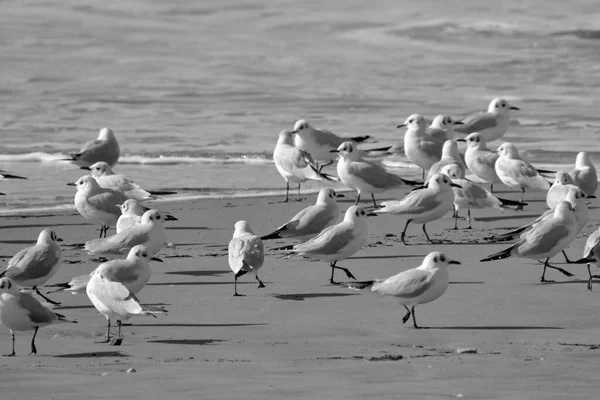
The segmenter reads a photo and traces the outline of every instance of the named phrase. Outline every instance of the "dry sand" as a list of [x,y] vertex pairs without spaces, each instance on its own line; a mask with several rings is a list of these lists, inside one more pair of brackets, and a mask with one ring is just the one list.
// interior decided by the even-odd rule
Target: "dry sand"
[[[460,398],[471,399],[596,398],[600,335],[600,283],[590,292],[586,290],[586,265],[563,266],[577,275],[571,279],[551,269],[546,276],[559,282],[540,285],[541,264],[520,258],[479,264],[478,260],[508,245],[483,243],[482,238],[533,219],[546,209],[542,194],[526,194],[530,204],[523,212],[474,211],[474,230],[451,231],[451,215],[427,226],[431,237],[444,240],[444,244],[427,245],[419,225],[410,225],[407,247],[398,241],[404,222],[398,217],[369,217],[370,244],[341,265],[350,269],[359,280],[388,276],[418,265],[428,252],[439,249],[464,265],[450,268],[451,285],[445,295],[434,303],[417,307],[417,321],[430,329],[416,330],[400,321],[406,311],[392,300],[327,284],[330,270],[325,263],[308,261],[300,258],[278,259],[270,250],[260,274],[268,288],[257,290],[254,280],[243,276],[238,290],[247,297],[233,297],[233,277],[227,263],[227,248],[236,220],[247,219],[256,233],[265,235],[315,199],[313,194],[304,202],[279,203],[280,198],[252,198],[228,200],[208,200],[178,204],[163,204],[158,207],[179,217],[179,222],[169,223],[168,239],[176,245],[159,253],[166,263],[151,263],[154,272],[149,285],[138,294],[142,302],[166,305],[169,314],[132,319],[134,326],[124,327],[124,342],[120,348],[97,343],[105,331],[105,319],[93,307],[85,295],[55,294],[51,297],[64,303],[55,309],[80,322],[41,328],[37,339],[38,355],[28,356],[31,332],[17,334],[17,358],[0,358],[0,399],[198,398],[217,399],[319,398],[338,399],[391,398]],[[98,228],[74,214],[30,217],[5,217],[0,220],[1,266],[20,249],[33,243],[41,229],[52,226],[68,245],[96,237]],[[62,282],[97,267],[84,252],[64,246],[65,263],[50,283]],[[567,252],[573,260],[580,257],[586,236],[598,226],[597,206],[591,204],[591,222]],[[10,353],[10,333],[0,326],[0,353]],[[456,354],[458,348],[477,348],[477,354]],[[389,192],[385,197],[399,199],[403,192]],[[286,241],[268,241],[265,248],[273,247]],[[499,195],[517,199],[517,193],[504,193]],[[349,198],[343,204],[344,211],[351,202]],[[125,373],[131,367],[138,372]]]

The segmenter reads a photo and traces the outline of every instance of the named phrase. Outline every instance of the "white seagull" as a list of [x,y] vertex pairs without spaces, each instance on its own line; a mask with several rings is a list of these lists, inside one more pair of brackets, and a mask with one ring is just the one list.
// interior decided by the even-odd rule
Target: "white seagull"
[[498,153],[487,148],[484,136],[477,132],[475,132],[468,135],[466,138],[456,140],[468,143],[465,155],[465,162],[468,169],[477,177],[489,183],[490,183],[490,191],[493,192],[493,185],[496,183],[502,183],[496,172],[495,167],[496,160],[500,157]]
[[577,156],[574,170],[570,172],[570,174],[575,184],[577,185],[589,196],[594,196],[598,186],[598,179],[596,170],[587,152],[580,152]]
[[34,331],[31,343],[31,354],[37,354],[37,350],[35,344],[35,338],[39,328],[52,324],[67,322],[76,323],[76,321],[66,319],[66,317],[62,315],[49,310],[28,293],[20,292],[18,287],[10,278],[4,277],[0,279],[0,322],[10,330],[12,339],[12,353],[7,356],[15,356],[15,331]]
[[56,305],[60,303],[51,300],[45,296],[39,291],[38,287],[43,285],[55,275],[61,265],[62,255],[62,251],[60,245],[56,242],[62,242],[55,232],[49,229],[43,229],[38,236],[37,242],[34,246],[23,249],[10,259],[6,270],[0,273],[0,277],[10,278],[13,282],[22,287],[31,288],[40,296],[50,303]]
[[97,139],[86,142],[78,153],[69,153],[70,158],[63,160],[65,161],[69,161],[81,167],[89,166],[99,161],[103,161],[114,167],[120,157],[120,149],[116,138],[112,130],[108,128],[102,128],[100,131]]
[[499,98],[495,98],[489,104],[487,112],[476,113],[466,117],[461,120],[463,125],[455,128],[456,132],[469,134],[475,132],[479,132],[485,139],[489,143],[502,137],[508,129],[510,122],[510,110],[518,110],[520,109],[509,104],[505,99]]
[[283,238],[292,238],[300,240],[306,240],[313,237],[326,228],[335,224],[339,219],[340,213],[340,209],[336,199],[338,196],[333,188],[322,188],[318,195],[316,203],[305,208],[292,217],[290,221],[276,229],[275,231],[267,235],[261,237],[261,240],[267,240]]
[[403,317],[402,322],[406,323],[412,315],[414,328],[419,329],[415,316],[415,308],[417,305],[429,303],[434,301],[441,297],[447,290],[449,283],[449,276],[447,266],[453,264],[459,265],[462,263],[450,259],[441,252],[431,252],[424,259],[422,263],[419,267],[407,270],[386,279],[382,279],[360,282],[353,282],[345,283],[346,286],[357,289],[370,288],[372,292],[391,297],[406,308],[407,314]]
[[430,125],[426,129],[426,133],[436,139],[443,141],[450,140],[454,140],[455,138],[454,126],[463,124],[462,122],[458,121],[447,115],[439,114],[433,120]]
[[457,142],[454,140],[445,140],[442,151],[442,156],[440,160],[431,166],[428,172],[427,179],[429,179],[434,175],[441,172],[441,170],[444,166],[451,165],[455,165],[461,170],[461,174],[464,176],[467,167],[462,160],[459,153],[458,148]]
[[[122,211],[116,224],[116,232],[119,233],[127,229],[129,229],[141,223],[143,214],[151,209],[143,205],[134,199],[128,199],[122,204],[117,206]],[[164,217],[164,221],[177,221],[178,219],[170,214],[161,212]]]
[[426,123],[423,117],[418,114],[413,114],[407,118],[405,122],[397,126],[397,128],[408,127],[404,137],[404,149],[405,155],[410,161],[423,169],[423,179],[425,176],[425,171],[430,169],[433,165],[441,159],[444,142],[426,133]]
[[234,296],[244,296],[237,293],[237,279],[247,273],[254,273],[256,279],[259,283],[258,288],[264,288],[265,286],[258,276],[258,270],[262,267],[264,260],[264,247],[261,239],[253,233],[247,221],[242,220],[235,223],[233,237],[229,243],[228,250],[228,255],[229,265],[234,274]]

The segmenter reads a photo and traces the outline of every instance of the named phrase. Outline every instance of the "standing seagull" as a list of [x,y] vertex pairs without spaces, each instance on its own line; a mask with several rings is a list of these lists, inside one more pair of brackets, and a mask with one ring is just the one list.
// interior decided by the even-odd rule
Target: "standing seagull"
[[362,136],[347,138],[341,137],[328,130],[322,129],[317,129],[311,126],[308,121],[302,119],[295,122],[293,133],[295,134],[294,141],[294,145],[298,148],[310,154],[318,162],[326,162],[326,164],[321,166],[320,170],[325,166],[333,164],[334,161],[329,152],[339,147],[344,141],[351,141],[355,143],[362,143],[371,137],[369,136]]
[[383,280],[382,279],[360,282],[354,282],[344,283],[347,287],[356,289],[371,288],[371,291],[379,294],[383,296],[390,296],[396,300],[405,307],[407,314],[403,317],[402,322],[406,323],[412,315],[414,328],[419,329],[415,316],[415,307],[420,304],[424,304],[432,302],[441,297],[447,289],[449,284],[449,276],[447,267],[452,264],[459,265],[462,263],[450,259],[440,252],[431,252],[424,259],[422,263],[419,267],[407,270]]
[[592,275],[590,268],[593,264],[596,268],[600,268],[600,228],[591,233],[588,238],[585,245],[583,252],[583,258],[575,262],[578,263],[586,263],[589,276],[587,287],[588,291],[592,291],[592,278],[597,278],[600,276]]
[[298,198],[300,194],[301,183],[310,180],[321,180],[336,181],[337,179],[327,174],[321,173],[315,164],[310,154],[294,146],[293,141],[293,133],[285,130],[279,133],[278,141],[273,153],[273,159],[277,169],[280,174],[286,181],[286,195],[285,202],[288,202],[289,192],[289,182],[298,183]]
[[563,201],[558,204],[551,218],[543,221],[525,235],[527,236],[512,246],[502,251],[491,255],[481,260],[483,262],[508,258],[512,256],[533,259],[545,259],[543,272],[540,282],[552,282],[545,279],[546,268],[553,268],[568,276],[574,275],[564,269],[549,265],[548,260],[569,246],[575,238],[577,231],[577,223],[573,208],[569,202]]
[[86,287],[86,292],[90,300],[96,309],[107,318],[110,330],[110,318],[117,319],[118,331],[118,336],[112,340],[111,344],[116,346],[121,345],[123,338],[121,334],[122,321],[126,321],[133,316],[138,315],[151,315],[155,318],[154,313],[163,313],[165,310],[151,310],[147,307],[143,306],[137,298],[125,285],[120,282],[111,280],[105,276],[97,269],[92,272],[91,278]]
[[166,231],[162,223],[162,215],[156,210],[150,210],[144,213],[140,224],[109,237],[91,240],[85,243],[85,249],[92,254],[101,254],[112,255],[128,253],[132,247],[141,244],[145,244],[151,257],[155,256],[162,248],[166,242]]
[[510,105],[505,99],[499,98],[495,98],[489,104],[487,112],[476,113],[472,115],[468,116],[461,120],[463,125],[455,128],[456,132],[469,134],[474,132],[478,132],[484,137],[486,142],[491,142],[500,138],[505,134],[508,129],[510,122],[510,110],[519,110],[519,108]]
[[341,144],[338,149],[330,151],[340,154],[339,160],[337,166],[337,171],[339,178],[344,185],[358,192],[355,205],[359,202],[362,193],[370,194],[375,207],[378,207],[374,197],[374,193],[381,193],[399,187],[418,183],[404,179],[396,175],[389,172],[382,166],[373,162],[362,159],[358,151],[353,143],[348,141]]
[[34,331],[31,343],[31,354],[37,354],[37,350],[35,344],[35,339],[39,328],[51,324],[67,322],[75,323],[77,321],[67,320],[65,316],[53,312],[45,307],[29,294],[20,292],[17,285],[10,278],[4,277],[0,279],[0,322],[4,325],[11,331],[12,343],[12,353],[7,356],[15,356],[15,331]]
[[348,269],[336,265],[337,262],[348,258],[356,253],[367,243],[368,237],[368,228],[366,222],[366,217],[376,214],[368,214],[363,208],[356,206],[351,206],[346,212],[343,221],[324,230],[317,236],[303,243],[276,248],[275,250],[291,250],[293,254],[317,259],[330,263],[331,271],[330,284],[338,284],[334,280],[334,272],[336,268],[344,271],[349,279],[356,279]]
[[77,210],[84,218],[94,223],[101,224],[100,237],[105,237],[109,227],[116,224],[121,212],[117,206],[125,202],[127,198],[122,192],[109,189],[101,188],[92,176],[86,175],[78,179],[74,184],[77,188],[77,192],[74,198],[74,202]]
[[413,114],[407,118],[403,124],[397,126],[397,128],[408,127],[404,137],[404,149],[405,155],[410,161],[423,169],[423,180],[425,177],[425,171],[430,169],[433,165],[441,159],[444,142],[426,133],[426,123],[423,117],[418,114]]
[[579,186],[588,196],[593,196],[597,190],[598,184],[598,179],[596,170],[587,152],[579,152],[576,159],[575,169],[570,174],[575,184]]
[[490,192],[493,192],[493,185],[496,183],[502,183],[496,172],[495,167],[496,160],[499,158],[499,154],[487,148],[484,136],[477,132],[469,134],[465,139],[459,139],[456,141],[463,141],[467,143],[467,148],[465,154],[465,162],[467,167],[474,175],[490,184]]
[[288,222],[269,234],[261,237],[261,240],[266,240],[284,238],[292,238],[300,240],[306,240],[312,238],[324,229],[335,224],[339,220],[340,210],[336,200],[337,195],[334,189],[330,188],[322,188],[319,193],[315,204],[305,208],[298,213]]
[[102,128],[100,131],[97,139],[86,142],[79,152],[75,153],[69,153],[71,158],[64,160],[67,161],[71,161],[75,164],[81,167],[88,167],[96,162],[103,161],[114,167],[120,157],[120,149],[116,138],[112,130],[108,128]]
[[262,267],[264,260],[264,248],[261,239],[253,233],[247,221],[242,220],[235,223],[233,237],[228,246],[228,256],[230,268],[235,273],[234,282],[234,296],[244,296],[237,293],[237,279],[249,272],[253,272],[257,281],[259,282],[258,288],[264,288],[265,286],[258,276],[258,270]]
[[[533,189],[546,191],[550,189],[551,185],[546,179],[542,177],[536,169],[529,163],[521,158],[517,149],[512,143],[504,142],[498,149],[499,157],[496,161],[495,168],[497,175],[504,184],[512,188],[520,188],[521,192],[521,196],[519,200],[522,204],[526,187]],[[519,206],[516,210],[522,210],[523,206]]]
[[426,228],[426,223],[439,219],[447,213],[453,208],[454,194],[452,187],[456,187],[460,188],[460,186],[454,183],[444,174],[435,174],[423,188],[419,188],[411,192],[403,199],[399,201],[391,201],[382,203],[382,208],[373,211],[377,214],[392,214],[406,217],[407,221],[401,236],[402,241],[406,246],[405,237],[406,231],[410,222],[423,223],[422,229],[428,241],[434,243],[429,237]]
[[140,201],[156,198],[153,196],[160,194],[172,194],[176,192],[157,192],[147,191],[134,182],[134,181],[123,174],[116,174],[108,163],[101,161],[86,167],[82,167],[80,168],[89,170],[91,175],[96,179],[100,187],[121,191],[128,197]]
[[448,140],[444,142],[442,152],[442,156],[440,160],[431,166],[428,172],[427,179],[436,174],[441,172],[441,169],[445,166],[452,165],[456,165],[461,171],[462,175],[465,175],[466,167],[461,158],[458,149],[457,142],[453,140]]
[[455,120],[451,117],[443,114],[438,114],[433,120],[430,126],[426,127],[426,133],[436,139],[443,141],[450,140],[454,140],[455,138],[454,125],[462,125],[463,123]]
[[13,282],[22,287],[31,287],[40,296],[50,303],[56,305],[61,304],[51,300],[45,296],[39,291],[38,287],[43,285],[54,276],[61,264],[62,256],[61,246],[56,242],[62,242],[62,239],[58,238],[55,232],[48,229],[43,229],[38,236],[37,242],[34,246],[26,248],[18,252],[8,263],[7,269],[0,274],[0,277],[10,278]]

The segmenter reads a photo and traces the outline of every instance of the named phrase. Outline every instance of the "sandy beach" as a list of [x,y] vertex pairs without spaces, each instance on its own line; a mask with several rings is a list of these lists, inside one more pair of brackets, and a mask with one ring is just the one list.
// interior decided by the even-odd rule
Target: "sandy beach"
[[[17,332],[16,358],[0,358],[2,399],[58,398],[63,399],[205,398],[210,399],[322,398],[337,399],[392,398],[546,399],[559,398],[593,398],[596,391],[596,365],[600,348],[600,323],[597,310],[600,293],[600,281],[592,292],[586,291],[586,265],[563,265],[562,255],[553,261],[576,275],[570,279],[551,269],[546,276],[558,282],[540,284],[542,264],[518,258],[479,264],[481,258],[507,247],[507,243],[487,244],[483,238],[530,221],[546,209],[543,193],[526,193],[528,205],[523,212],[474,211],[473,230],[452,231],[451,214],[427,226],[431,238],[444,240],[440,245],[428,245],[418,224],[409,226],[407,247],[398,240],[405,221],[394,217],[373,217],[368,220],[370,238],[367,246],[350,259],[339,264],[350,269],[359,280],[386,277],[419,265],[424,256],[436,249],[463,263],[450,269],[451,287],[437,302],[417,307],[416,314],[419,324],[430,329],[417,330],[401,321],[405,309],[389,299],[328,284],[330,268],[324,263],[295,258],[277,258],[278,253],[269,251],[259,275],[267,287],[259,290],[253,278],[241,277],[238,290],[247,297],[233,297],[233,276],[227,263],[227,248],[236,220],[246,219],[257,234],[267,234],[305,206],[314,202],[315,194],[300,202],[280,203],[281,198],[244,198],[161,204],[156,207],[180,218],[168,224],[168,240],[174,244],[158,253],[165,263],[152,262],[153,274],[149,284],[137,295],[146,304],[165,305],[169,314],[132,319],[133,326],[124,327],[124,343],[119,348],[97,343],[105,333],[105,318],[95,310],[85,294],[54,293],[51,297],[63,303],[53,309],[79,322],[40,328],[37,338],[38,355],[28,356],[32,332]],[[50,283],[58,283],[91,271],[97,266],[85,252],[69,246],[96,237],[99,231],[77,214],[5,217],[0,219],[1,267],[19,250],[34,242],[41,228],[52,227],[63,240],[64,263]],[[593,199],[589,224],[567,251],[572,260],[580,257],[587,235],[600,225]],[[10,353],[10,332],[0,326],[0,353]],[[402,197],[406,190],[387,193],[377,199]],[[353,202],[354,194],[349,192],[341,207],[343,211]],[[266,249],[294,241],[265,241]],[[477,354],[456,354],[462,348],[476,348]],[[518,194],[502,191],[496,195],[516,199]]]

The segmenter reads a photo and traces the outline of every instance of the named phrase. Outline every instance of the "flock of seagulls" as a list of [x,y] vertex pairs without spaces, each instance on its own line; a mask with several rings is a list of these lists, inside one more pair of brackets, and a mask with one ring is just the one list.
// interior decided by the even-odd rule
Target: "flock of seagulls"
[[[440,113],[428,127],[423,115],[413,114],[397,127],[406,129],[402,142],[379,148],[358,149],[368,143],[370,136],[341,137],[328,130],[314,128],[306,119],[297,121],[292,130],[281,130],[273,154],[274,165],[286,183],[285,203],[289,201],[290,183],[297,184],[299,197],[301,184],[309,180],[338,182],[357,193],[355,203],[342,212],[336,198],[344,196],[328,186],[321,189],[315,202],[263,236],[255,234],[246,220],[237,221],[228,248],[228,261],[233,274],[234,296],[243,296],[237,289],[238,279],[245,275],[253,276],[260,288],[266,287],[257,274],[265,261],[264,240],[294,240],[298,242],[272,248],[284,257],[297,256],[319,260],[331,267],[330,283],[394,298],[406,308],[403,324],[412,317],[414,327],[419,328],[415,315],[415,306],[434,301],[445,293],[449,283],[448,266],[461,263],[437,251],[430,252],[418,266],[385,279],[358,281],[349,269],[339,265],[367,244],[371,217],[389,215],[405,223],[399,238],[407,246],[406,232],[411,222],[421,224],[426,240],[433,244],[439,243],[430,238],[426,225],[453,211],[456,230],[459,211],[467,209],[468,229],[472,229],[471,210],[489,208],[522,210],[525,189],[547,192],[548,211],[535,220],[517,229],[487,238],[490,242],[516,241],[509,248],[484,258],[481,262],[517,257],[539,260],[543,263],[542,283],[549,267],[569,276],[573,274],[548,262],[562,252],[567,262],[588,263],[588,289],[592,290],[590,266],[600,266],[600,229],[589,236],[581,259],[571,261],[565,251],[588,223],[588,199],[593,198],[598,185],[596,171],[587,152],[578,153],[573,172],[540,170],[521,157],[516,146],[508,142],[500,144],[494,152],[487,144],[503,137],[510,125],[510,112],[518,109],[502,98],[495,98],[486,110],[458,120]],[[97,138],[66,160],[90,172],[73,183],[77,190],[74,199],[77,212],[88,221],[100,226],[100,237],[88,240],[80,247],[93,256],[107,256],[113,259],[102,263],[91,274],[74,277],[69,282],[47,285],[60,266],[62,257],[61,240],[53,230],[45,229],[40,233],[36,244],[17,253],[0,276],[0,322],[10,329],[14,348],[14,332],[34,330],[30,352],[36,354],[35,337],[40,327],[61,322],[76,322],[52,311],[31,295],[32,290],[50,304],[60,304],[40,292],[41,286],[55,287],[53,292],[86,293],[96,310],[108,320],[105,342],[120,346],[123,340],[121,329],[124,321],[136,315],[155,315],[167,312],[164,308],[146,306],[137,297],[152,276],[151,261],[161,261],[157,256],[168,240],[164,222],[177,218],[143,204],[163,194],[144,189],[125,175],[116,173],[112,169],[119,159],[120,150],[114,132],[104,127]],[[389,171],[378,158],[401,154],[423,170],[423,182],[410,180]],[[493,185],[499,183],[520,191],[520,200],[499,198],[493,194]],[[397,188],[411,188],[405,198],[378,203],[375,196]],[[341,270],[350,281],[335,281],[335,270]],[[119,333],[111,338],[111,320],[116,321]],[[323,171],[337,159],[336,174]],[[368,207],[358,206],[361,197],[367,197]],[[467,143],[464,155],[459,152],[460,142]],[[23,178],[1,171],[1,177]],[[116,233],[109,236],[110,227],[116,227]],[[553,184],[545,177],[554,174]],[[489,183],[489,190],[480,183]]]

